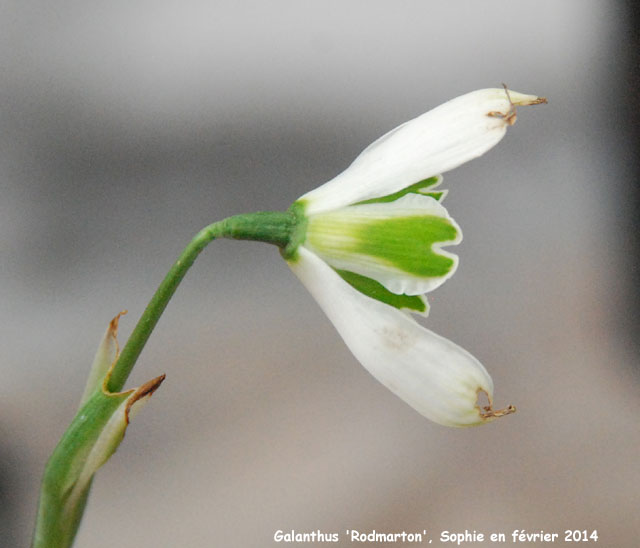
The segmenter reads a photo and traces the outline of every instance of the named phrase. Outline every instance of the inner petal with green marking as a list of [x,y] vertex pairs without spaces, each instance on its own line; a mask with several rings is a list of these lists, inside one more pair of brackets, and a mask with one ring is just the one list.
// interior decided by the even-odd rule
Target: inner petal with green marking
[[304,245],[336,269],[355,273],[376,280],[392,293],[414,295],[430,291],[440,285],[453,274],[457,265],[457,257],[442,250],[441,246],[456,244],[461,240],[461,231],[442,205],[430,196],[409,194],[391,202],[370,203],[346,207],[335,211],[310,215]]
[[[409,194],[431,195],[439,201],[446,193],[446,191],[429,192],[427,189],[432,189],[438,186],[442,181],[442,176],[434,176],[413,184],[392,194],[387,195],[362,201],[353,205],[358,205],[376,203],[386,203],[398,200],[400,198]],[[433,196],[435,194],[438,196]]]
[[425,295],[407,295],[403,294],[399,295],[391,292],[378,282],[370,278],[351,272],[336,269],[336,272],[348,283],[357,290],[369,297],[399,309],[427,316],[429,311],[429,306]]

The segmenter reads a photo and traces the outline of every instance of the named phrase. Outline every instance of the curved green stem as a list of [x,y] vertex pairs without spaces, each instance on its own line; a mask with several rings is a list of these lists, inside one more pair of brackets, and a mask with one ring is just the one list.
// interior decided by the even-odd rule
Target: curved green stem
[[178,286],[202,250],[217,237],[261,241],[277,245],[285,256],[288,249],[298,245],[305,222],[299,211],[294,208],[286,212],[262,212],[234,216],[205,227],[193,238],[173,265],[148,304],[111,371],[105,391],[101,381],[87,400],[83,403],[55,449],[47,464],[42,483],[38,513],[32,548],[69,548],[72,544],[82,517],[94,473],[114,452],[122,439],[128,422],[128,414],[131,406],[147,398],[163,380],[164,375],[126,392],[120,392],[159,319]]
[[201,230],[191,241],[171,268],[151,299],[123,349],[112,371],[108,384],[108,389],[114,392],[121,391],[149,337],[178,286],[202,250],[216,238],[227,238],[260,241],[274,244],[284,249],[290,241],[297,222],[297,215],[293,212],[259,212],[250,214],[237,215],[212,224]]

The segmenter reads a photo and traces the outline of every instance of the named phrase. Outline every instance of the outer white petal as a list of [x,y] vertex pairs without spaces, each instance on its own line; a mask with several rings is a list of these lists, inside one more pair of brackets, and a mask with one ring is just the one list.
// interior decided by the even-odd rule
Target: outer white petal
[[515,121],[514,105],[536,104],[545,101],[537,97],[509,91],[513,106],[504,89],[482,89],[456,98],[396,128],[374,142],[359,155],[348,169],[330,181],[301,197],[307,203],[306,212],[310,214],[342,207],[361,201],[393,193],[421,180],[447,171],[483,154],[498,143],[504,135],[507,127]]
[[[442,249],[443,246],[456,245],[462,241],[462,231],[455,221],[451,218],[444,206],[431,197],[418,194],[410,194],[392,202],[350,206],[342,209],[309,216],[309,223],[305,245],[333,267],[353,272],[376,280],[393,293],[400,294],[415,295],[427,293],[439,287],[456,272],[459,257]],[[426,277],[406,272],[379,257],[373,257],[355,252],[351,249],[354,238],[347,230],[339,230],[345,227],[357,227],[372,220],[386,220],[403,217],[414,217],[417,216],[430,216],[444,218],[456,231],[455,239],[435,243],[431,246],[435,253],[450,258],[454,263],[445,275]],[[313,233],[319,219],[325,229],[319,234]],[[358,238],[366,238],[366,231],[362,234],[358,234]],[[314,247],[314,241],[321,245]],[[409,233],[405,238],[412,238]]]
[[299,247],[297,259],[289,263],[293,271],[312,294],[334,325],[353,354],[373,376],[424,416],[442,425],[459,427],[479,424],[505,413],[480,410],[477,403],[478,393],[485,392],[491,401],[493,390],[492,380],[482,365],[465,350],[419,325],[407,314],[363,295],[349,286],[322,260],[304,247]]

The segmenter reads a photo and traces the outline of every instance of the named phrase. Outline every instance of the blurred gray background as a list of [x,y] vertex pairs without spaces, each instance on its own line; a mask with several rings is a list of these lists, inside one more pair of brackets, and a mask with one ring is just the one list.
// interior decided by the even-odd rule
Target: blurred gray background
[[168,379],[130,428],[119,451],[97,476],[77,547],[271,547],[275,530],[320,531],[428,531],[436,547],[441,530],[482,532],[598,530],[600,547],[637,547],[639,410],[637,348],[631,344],[636,313],[631,286],[635,232],[631,189],[636,151],[623,126],[637,91],[629,86],[629,16],[622,3],[585,0],[491,1],[54,2],[6,0],[0,4],[0,545],[25,546],[29,542],[43,465],[75,411],[95,349],[110,318],[126,307],[119,338],[123,343],[160,280],[188,240],[202,226],[232,214],[262,209],[284,210],[295,198],[341,172],[368,143],[393,127],[459,94],[505,82],[518,91],[548,96],[550,105],[520,110],[518,122],[495,150],[445,176],[446,206],[465,232],[457,275],[431,295],[431,316],[424,325],[464,346],[483,362],[496,382],[496,405],[517,404],[519,413],[487,426],[464,430],[446,429],[423,418],[372,379],[350,354],[326,318],[270,245],[217,241],[203,253],[174,298],[131,377],[129,387],[165,372]]

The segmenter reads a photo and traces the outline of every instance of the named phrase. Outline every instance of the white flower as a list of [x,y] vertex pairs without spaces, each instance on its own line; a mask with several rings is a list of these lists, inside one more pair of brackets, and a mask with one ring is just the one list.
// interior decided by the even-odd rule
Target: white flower
[[[462,348],[423,327],[414,320],[409,312],[428,314],[428,305],[423,294],[436,288],[454,274],[458,258],[440,248],[461,242],[461,231],[441,203],[447,191],[435,190],[442,180],[439,174],[481,155],[498,143],[515,119],[515,107],[546,102],[543,98],[511,92],[505,89],[479,90],[454,99],[387,133],[362,152],[347,170],[325,184],[301,197],[291,208],[300,218],[297,238],[283,253],[293,271],[316,299],[355,356],[372,375],[427,418],[447,426],[468,426],[482,423],[515,410],[512,406],[500,411],[492,410],[493,386],[491,378],[480,362]],[[481,408],[477,398],[482,392],[488,397],[489,405]]]

